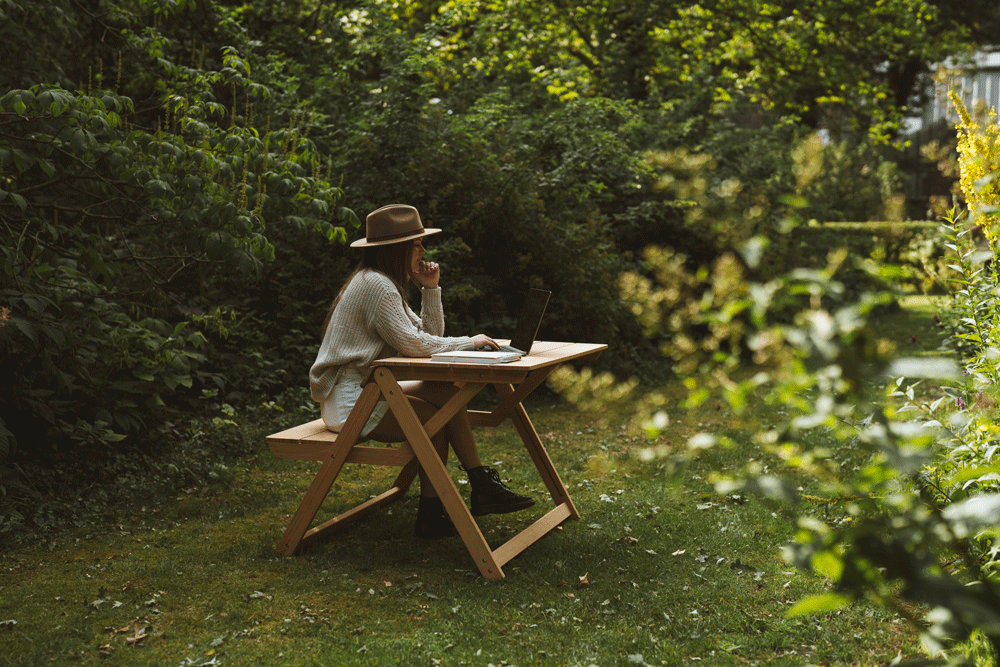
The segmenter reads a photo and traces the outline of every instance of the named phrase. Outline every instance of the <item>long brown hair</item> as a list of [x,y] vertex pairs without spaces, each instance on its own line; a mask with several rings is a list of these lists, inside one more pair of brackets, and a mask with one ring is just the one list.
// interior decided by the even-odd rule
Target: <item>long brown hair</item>
[[378,246],[366,247],[356,269],[345,282],[328,311],[323,325],[322,336],[324,337],[335,310],[352,280],[363,270],[376,270],[388,277],[395,285],[404,305],[408,304],[407,292],[412,275],[411,258],[414,245],[414,241],[406,241],[399,243]]

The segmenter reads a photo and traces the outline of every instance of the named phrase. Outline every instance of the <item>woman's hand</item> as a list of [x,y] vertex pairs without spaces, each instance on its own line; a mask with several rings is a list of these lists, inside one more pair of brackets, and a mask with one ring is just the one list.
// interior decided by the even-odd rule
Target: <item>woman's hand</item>
[[436,263],[419,260],[414,262],[413,271],[413,277],[423,288],[437,288],[440,278],[440,266]]
[[473,337],[472,338],[476,350],[485,349],[500,350],[500,345],[491,338],[482,333]]

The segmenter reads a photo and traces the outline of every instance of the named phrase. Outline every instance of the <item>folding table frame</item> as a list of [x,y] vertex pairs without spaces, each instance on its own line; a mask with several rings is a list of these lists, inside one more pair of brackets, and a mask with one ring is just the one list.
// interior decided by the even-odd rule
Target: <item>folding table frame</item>
[[[580,517],[530,419],[522,401],[560,365],[571,360],[595,360],[607,346],[595,344],[536,342],[531,355],[509,364],[462,364],[401,357],[378,360],[366,380],[361,396],[339,434],[329,431],[320,419],[266,437],[269,445],[276,457],[319,461],[323,462],[278,544],[279,554],[292,555],[307,544],[404,495],[422,465],[482,576],[495,580],[504,577],[502,566],[567,519]],[[487,385],[493,385],[501,400],[490,412],[468,411],[473,426],[496,426],[511,418],[554,503],[554,507],[498,548],[491,550],[430,440]],[[388,490],[320,525],[310,528],[340,471],[348,463],[401,467],[400,472]],[[398,383],[405,380],[441,381],[454,383],[459,390],[427,423],[421,423]],[[397,447],[361,446],[360,432],[379,400],[385,400],[408,439]]]

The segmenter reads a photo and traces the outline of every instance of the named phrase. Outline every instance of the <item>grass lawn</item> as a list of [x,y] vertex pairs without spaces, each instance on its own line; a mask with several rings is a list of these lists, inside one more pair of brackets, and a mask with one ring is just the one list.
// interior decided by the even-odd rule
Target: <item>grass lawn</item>
[[[718,496],[705,479],[712,470],[741,467],[749,457],[773,466],[750,441],[757,422],[781,418],[762,406],[749,417],[735,418],[722,403],[709,403],[695,412],[672,411],[671,427],[652,443],[628,425],[554,404],[535,404],[531,415],[583,517],[550,534],[505,566],[506,580],[482,580],[460,540],[423,541],[412,536],[417,493],[291,558],[276,556],[275,545],[319,464],[273,459],[262,441],[269,424],[259,426],[260,451],[231,467],[232,479],[216,487],[187,489],[157,504],[122,512],[102,526],[59,538],[46,547],[27,547],[0,554],[0,665],[82,664],[175,665],[748,665],[886,665],[898,655],[917,656],[917,633],[899,619],[864,603],[817,618],[787,618],[786,611],[802,596],[828,589],[827,580],[791,569],[780,557],[793,529],[778,509],[751,498]],[[544,491],[510,424],[478,435],[484,460],[497,466],[513,488],[543,500]],[[723,431],[740,445],[695,463],[673,484],[658,461],[643,461],[638,454],[652,445],[678,446],[699,430]],[[879,322],[880,332],[907,354],[936,348],[932,304],[912,301],[903,312]],[[362,501],[393,473],[351,466],[340,477],[322,513]],[[547,508],[543,502],[525,513],[479,519],[487,540],[501,542]],[[453,460],[450,466],[461,491],[469,489]]]

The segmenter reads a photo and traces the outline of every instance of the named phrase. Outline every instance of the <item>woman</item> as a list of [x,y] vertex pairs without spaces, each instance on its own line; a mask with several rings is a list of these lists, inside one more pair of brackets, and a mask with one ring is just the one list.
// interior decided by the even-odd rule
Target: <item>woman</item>
[[[361,394],[361,383],[370,365],[377,359],[393,356],[428,357],[437,352],[500,347],[492,339],[482,334],[471,337],[444,337],[444,320],[440,286],[440,266],[423,261],[422,238],[442,230],[424,228],[415,207],[394,204],[375,211],[366,218],[366,238],[350,244],[364,249],[364,255],[331,307],[325,322],[322,343],[309,375],[312,398],[321,404],[323,419],[329,429],[339,432]],[[471,513],[476,516],[517,511],[534,505],[532,498],[514,493],[504,485],[496,471],[481,464],[467,414],[463,409],[431,441],[443,461],[447,459],[449,444],[454,450],[471,483]],[[421,492],[415,532],[420,537],[434,538],[457,534],[436,493],[421,468]],[[457,390],[449,383],[412,381],[400,383],[421,422],[426,422]],[[406,436],[383,400],[379,402],[362,431],[362,437],[384,442],[401,442]],[[421,286],[421,314],[415,314],[406,301],[411,279]]]

